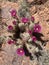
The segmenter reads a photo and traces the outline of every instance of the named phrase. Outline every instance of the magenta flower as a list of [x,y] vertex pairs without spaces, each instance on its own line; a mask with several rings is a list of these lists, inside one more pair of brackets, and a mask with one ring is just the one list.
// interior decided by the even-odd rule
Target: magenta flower
[[16,52],[19,56],[23,56],[25,54],[23,48],[18,48],[16,51]]
[[11,16],[14,17],[16,17],[16,13],[17,13],[15,9],[14,8],[11,12]]
[[16,25],[16,21],[15,20],[12,22],[15,26]]
[[8,40],[8,44],[12,44],[16,42],[13,40]]
[[30,34],[32,34],[32,31],[30,30],[27,32]]
[[36,19],[32,16],[31,19],[33,21]]
[[33,36],[32,39],[33,43],[34,42],[37,40],[35,36]]
[[13,30],[13,26],[11,25],[9,25],[8,28],[9,31]]
[[38,34],[41,30],[41,26],[39,24],[35,24],[34,28],[34,32],[38,32]]
[[23,23],[26,23],[30,20],[27,18],[23,17],[22,20]]

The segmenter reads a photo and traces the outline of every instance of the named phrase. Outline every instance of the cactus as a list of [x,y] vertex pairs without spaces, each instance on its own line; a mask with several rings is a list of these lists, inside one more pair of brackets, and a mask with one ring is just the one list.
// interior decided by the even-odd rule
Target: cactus
[[[13,18],[16,19],[16,25],[14,25],[14,27],[9,25],[9,26],[7,26],[8,32],[9,32],[13,34],[13,36],[11,37],[11,36],[9,36],[10,42],[8,43],[13,44],[14,42],[17,48],[23,48],[24,53],[24,51],[26,56],[29,56],[31,61],[37,60],[37,61],[40,61],[38,62],[39,65],[44,65],[45,64],[45,65],[48,65],[48,64],[45,64],[45,61],[44,60],[45,60],[45,57],[47,59],[48,58],[49,59],[49,58],[47,57],[48,55],[46,55],[47,52],[45,51],[45,49],[44,49],[44,45],[43,45],[45,43],[45,41],[41,39],[41,36],[43,36],[43,34],[40,31],[41,31],[42,27],[40,26],[39,22],[38,23],[34,23],[35,20],[34,17],[32,17],[29,10],[29,8],[25,0],[19,0],[19,3],[20,3],[20,8],[17,13],[15,9],[10,12],[10,14],[13,14],[11,15]],[[18,55],[21,55],[20,53],[22,53],[22,49],[20,49],[16,51],[20,51],[18,52]],[[17,14],[18,14],[19,18],[17,17]],[[12,32],[10,31],[9,30],[12,30]],[[46,62],[48,62],[47,60]],[[13,40],[15,40],[13,41]],[[0,39],[1,40],[1,39]],[[2,42],[2,41],[1,41]],[[44,63],[44,64],[43,63]]]

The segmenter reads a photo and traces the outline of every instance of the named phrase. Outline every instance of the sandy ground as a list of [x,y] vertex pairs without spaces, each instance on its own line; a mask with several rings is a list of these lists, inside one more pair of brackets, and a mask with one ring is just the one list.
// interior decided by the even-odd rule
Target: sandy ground
[[[33,5],[30,9],[30,11],[33,17],[34,15],[35,19],[35,23],[39,21],[42,27],[42,31],[40,32],[42,32],[44,36],[43,39],[45,40],[49,40],[49,0],[48,1],[41,5]],[[32,64],[27,56],[27,58],[25,57],[19,57],[15,54],[16,48],[14,45],[3,44],[2,47],[3,51],[0,52],[0,65],[21,65],[19,64],[24,65],[33,65],[33,62]],[[7,2],[3,0],[1,3],[2,15],[1,13],[2,17],[2,22],[7,22],[7,24],[13,24],[11,23],[13,20],[10,15],[9,10],[13,8],[17,10],[18,10],[20,5],[19,4],[19,3],[8,2],[7,0]],[[3,30],[3,28],[0,32],[0,35],[8,35],[6,36],[11,35],[5,30],[7,29]],[[45,48],[48,49],[49,49],[49,42],[47,42],[47,44]],[[33,0],[28,0],[30,2]],[[27,60],[27,61],[24,60],[28,59]],[[34,65],[36,65],[35,63]],[[15,60],[15,61],[14,62],[14,60]],[[16,62],[16,60],[17,60],[17,61]]]

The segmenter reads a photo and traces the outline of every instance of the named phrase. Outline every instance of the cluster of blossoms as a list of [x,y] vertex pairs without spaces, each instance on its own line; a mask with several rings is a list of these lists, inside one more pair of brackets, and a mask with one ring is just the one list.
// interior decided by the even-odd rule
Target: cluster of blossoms
[[[13,31],[15,35],[16,34],[16,36],[17,36],[18,33],[19,33],[18,37],[16,37],[15,39],[10,39],[8,40],[8,44],[16,44],[16,46],[19,44],[19,45],[22,45],[22,47],[19,48],[16,50],[16,52],[19,56],[22,56],[25,55],[25,52],[23,48],[23,44],[27,44],[31,38],[31,41],[36,42],[37,40],[37,38],[33,34],[34,32],[40,33],[41,32],[41,26],[39,25],[39,23],[34,24],[35,18],[33,16],[30,19],[26,17],[22,17],[19,22],[19,18],[17,17],[17,13],[16,10],[14,9],[10,11],[11,16],[16,19],[16,21],[14,20],[14,21],[12,21],[13,24],[14,25],[14,27],[12,25],[8,25],[8,30],[10,32]],[[21,40],[24,41],[21,43]],[[18,29],[20,29],[20,31]],[[15,31],[17,31],[16,33]],[[21,36],[19,37],[19,35]],[[15,27],[17,27],[15,28]],[[21,32],[21,31],[23,31]],[[18,41],[18,40],[20,40]],[[20,42],[19,42],[20,41]],[[33,44],[33,43],[32,44]]]
[[[23,6],[26,6],[26,4],[25,5],[23,4],[23,5],[21,9],[19,9],[19,13],[20,14],[19,17],[17,16],[17,11],[15,9],[13,9],[10,12],[11,17],[15,19],[12,21],[12,24],[8,25],[5,24],[7,26],[7,31],[10,32],[12,34],[12,36],[10,35],[8,37],[6,37],[6,34],[4,38],[0,36],[0,50],[2,45],[1,43],[3,43],[3,41],[7,41],[7,42],[9,45],[13,45],[13,44],[16,45],[16,53],[18,56],[23,56],[26,55],[26,56],[29,56],[29,58],[34,61],[32,63],[34,63],[35,62],[36,65],[49,65],[48,63],[49,63],[49,57],[48,57],[49,56],[49,53],[47,53],[47,51],[44,48],[43,44],[45,41],[41,39],[41,36],[43,36],[43,34],[41,33],[41,25],[39,24],[39,22],[37,23],[34,22],[35,21],[35,18],[33,16],[28,15],[29,14],[28,10],[26,9],[26,7]],[[8,38],[8,40],[5,40],[5,38]],[[23,0],[23,3],[24,3],[25,0]],[[20,11],[20,10],[22,10]],[[24,8],[23,7],[24,7]],[[27,11],[26,10],[27,10]],[[48,60],[48,61],[47,61]],[[37,63],[37,64],[36,63]]]

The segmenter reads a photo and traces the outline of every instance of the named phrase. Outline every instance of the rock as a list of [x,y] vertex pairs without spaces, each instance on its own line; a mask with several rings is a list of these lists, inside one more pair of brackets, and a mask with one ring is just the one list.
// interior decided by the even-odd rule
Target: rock
[[31,13],[33,16],[36,12],[37,14],[37,7],[35,6],[33,6],[31,7],[30,8]]
[[29,3],[38,4],[42,4],[48,1],[46,0],[28,0]]

